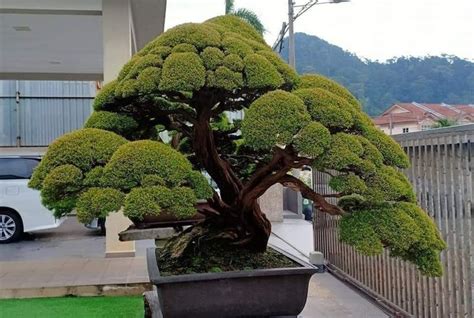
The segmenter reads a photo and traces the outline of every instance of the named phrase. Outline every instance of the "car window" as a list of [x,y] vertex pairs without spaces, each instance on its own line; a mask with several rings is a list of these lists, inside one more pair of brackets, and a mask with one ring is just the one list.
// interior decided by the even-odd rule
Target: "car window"
[[40,160],[33,158],[0,158],[0,179],[28,179],[31,177],[33,170],[38,164]]

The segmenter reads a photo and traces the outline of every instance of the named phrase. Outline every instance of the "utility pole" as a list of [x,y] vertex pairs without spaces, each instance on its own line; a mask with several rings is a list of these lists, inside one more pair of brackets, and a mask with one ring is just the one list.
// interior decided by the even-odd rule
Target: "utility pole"
[[[294,27],[294,21],[303,14],[311,8],[316,5],[330,4],[334,4],[346,2],[350,2],[350,0],[329,0],[325,2],[321,2],[318,0],[308,0],[308,2],[302,5],[296,5],[292,0],[288,0],[288,23],[283,22],[282,28],[272,48],[276,52],[281,52],[284,38],[285,35],[288,31],[288,44],[289,48],[288,55],[288,62],[291,67],[296,68],[295,48]],[[298,11],[295,15],[294,9],[298,7]]]
[[288,49],[289,47],[288,56],[288,61],[290,66],[296,69],[295,47],[294,28],[294,4],[293,0],[288,0],[288,18],[289,36],[288,41],[289,39]]

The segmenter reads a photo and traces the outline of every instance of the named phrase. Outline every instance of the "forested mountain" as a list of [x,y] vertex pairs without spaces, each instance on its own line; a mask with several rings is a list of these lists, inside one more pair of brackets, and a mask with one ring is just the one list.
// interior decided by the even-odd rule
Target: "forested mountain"
[[[347,87],[362,103],[366,112],[373,116],[379,114],[389,106],[395,102],[446,103],[459,104],[474,103],[474,63],[454,56],[426,57],[422,58],[406,57],[395,58],[382,63],[362,59],[355,55],[317,37],[298,32],[295,37],[296,47],[296,66],[299,73],[317,72],[333,79]],[[287,41],[282,51],[282,56],[287,60]]]

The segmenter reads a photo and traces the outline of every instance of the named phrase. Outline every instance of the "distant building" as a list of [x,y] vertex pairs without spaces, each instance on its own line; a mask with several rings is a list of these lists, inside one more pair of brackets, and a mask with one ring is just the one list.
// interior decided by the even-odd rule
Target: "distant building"
[[392,135],[431,129],[435,126],[439,120],[448,120],[458,125],[474,123],[474,104],[462,105],[449,105],[444,103],[440,104],[424,104],[413,102],[411,103],[398,103],[393,105],[379,116],[373,119],[374,123],[387,134]]

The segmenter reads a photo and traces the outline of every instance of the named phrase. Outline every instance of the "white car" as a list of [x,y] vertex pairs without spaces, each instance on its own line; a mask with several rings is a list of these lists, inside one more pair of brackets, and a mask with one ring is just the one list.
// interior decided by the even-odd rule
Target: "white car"
[[39,191],[28,188],[28,183],[34,169],[42,158],[35,156],[0,156],[0,244],[13,242],[21,238],[24,232],[32,232],[59,227],[65,218],[56,219],[50,211],[42,205]]

